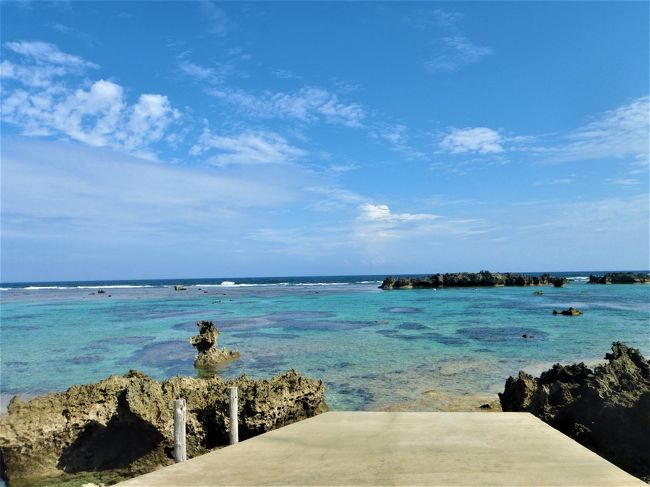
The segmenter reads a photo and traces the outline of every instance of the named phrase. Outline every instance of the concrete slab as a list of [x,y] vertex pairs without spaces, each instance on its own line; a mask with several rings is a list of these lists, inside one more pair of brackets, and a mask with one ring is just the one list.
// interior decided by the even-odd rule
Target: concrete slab
[[414,485],[439,486],[631,486],[646,485],[528,413],[436,413],[330,412],[321,415],[119,484],[125,487],[147,486],[300,485]]

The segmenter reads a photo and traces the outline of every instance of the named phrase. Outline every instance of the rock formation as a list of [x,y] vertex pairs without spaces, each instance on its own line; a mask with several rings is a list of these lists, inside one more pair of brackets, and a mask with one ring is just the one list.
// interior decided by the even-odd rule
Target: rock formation
[[66,478],[66,474],[78,474],[82,472],[105,472],[118,469],[127,477],[144,473],[162,465],[173,463],[173,400],[184,397],[187,402],[187,438],[188,458],[228,443],[228,386],[237,386],[240,406],[239,437],[245,439],[326,411],[323,382],[307,378],[292,370],[268,380],[254,380],[245,376],[227,382],[220,378],[202,379],[175,377],[160,383],[137,371],[132,371],[123,376],[112,376],[95,384],[73,386],[65,392],[38,397],[28,402],[15,398],[9,403],[8,414],[0,417],[0,458],[9,487],[26,486],[42,483],[44,479]]
[[567,280],[566,278],[562,277],[553,277],[555,278],[551,278],[550,280],[554,287],[560,288],[564,286],[566,284]]
[[598,366],[592,370],[583,363],[564,366],[557,364],[536,378],[520,370],[517,378],[507,378],[504,392],[499,394],[503,411],[527,411],[634,475],[650,480],[650,364],[637,349],[629,348],[618,341],[612,345],[612,354],[606,354],[607,364]]
[[574,316],[578,316],[583,314],[583,312],[575,308],[571,307],[570,306],[567,310],[563,310],[559,311],[555,309],[553,311],[553,315],[557,315]]
[[596,284],[631,284],[650,283],[650,275],[641,273],[623,272],[616,272],[612,273],[607,273],[603,276],[593,275],[589,275],[589,283]]
[[492,273],[488,271],[481,271],[478,273],[468,273],[436,274],[424,277],[402,277],[394,278],[391,276],[387,277],[379,287],[384,290],[399,289],[428,288],[455,287],[516,286],[528,286],[549,285],[556,279],[547,274],[536,276],[508,273],[503,274],[499,273]]
[[175,291],[185,291],[188,289],[185,286],[181,285],[175,285],[174,287]]
[[191,345],[197,349],[198,354],[193,364],[197,368],[205,369],[214,368],[223,363],[240,357],[240,353],[236,350],[229,351],[225,347],[219,350],[217,347],[219,332],[212,321],[200,321],[196,323],[199,328],[199,335],[191,337],[189,340]]

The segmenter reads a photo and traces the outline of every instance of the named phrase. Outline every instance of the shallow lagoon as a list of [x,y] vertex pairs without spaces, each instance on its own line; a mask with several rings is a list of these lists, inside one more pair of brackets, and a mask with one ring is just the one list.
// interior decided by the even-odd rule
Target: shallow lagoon
[[[107,294],[90,295],[93,289],[68,286],[47,289],[19,287],[1,291],[1,393],[5,398],[18,393],[30,395],[65,389],[75,383],[90,382],[135,368],[161,379],[174,375],[194,375],[193,352],[187,337],[196,333],[196,320],[213,319],[221,331],[220,345],[241,350],[242,358],[219,371],[227,378],[245,373],[262,378],[292,368],[325,381],[327,401],[331,408],[366,410],[398,408],[405,403],[414,408],[423,397],[439,394],[455,396],[493,395],[502,390],[505,379],[523,369],[536,374],[555,363],[596,362],[604,357],[613,340],[623,341],[649,355],[650,285],[592,285],[573,280],[563,288],[543,287],[544,296],[533,295],[536,288],[464,288],[380,291],[375,280],[360,277],[304,282],[297,278],[290,282],[240,286],[198,283],[181,292],[151,280],[146,287],[105,287]],[[552,310],[571,306],[584,310],[583,317],[553,316]],[[445,408],[429,401],[424,408]]]

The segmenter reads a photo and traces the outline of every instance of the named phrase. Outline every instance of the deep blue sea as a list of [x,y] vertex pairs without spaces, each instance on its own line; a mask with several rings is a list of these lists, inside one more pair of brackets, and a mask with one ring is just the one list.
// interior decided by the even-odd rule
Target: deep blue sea
[[[31,395],[64,390],[74,384],[91,382],[136,368],[160,380],[175,375],[196,375],[189,337],[197,332],[197,320],[214,320],[220,331],[220,346],[239,349],[242,357],[219,371],[225,378],[245,374],[262,378],[292,368],[325,381],[327,402],[332,409],[381,410],[393,408],[443,410],[449,407],[449,398],[496,397],[507,377],[523,369],[537,374],[554,363],[595,362],[602,359],[614,340],[623,341],[650,356],[650,285],[599,285],[586,283],[588,272],[555,274],[571,278],[564,288],[543,287],[463,288],[383,291],[377,288],[384,276],[237,278],[3,284],[0,293],[0,392],[4,402],[14,394]],[[584,310],[583,317],[553,316],[552,310],[571,306]],[[187,291],[174,291],[174,284],[187,285]],[[535,290],[543,290],[544,296],[533,295]],[[102,287],[106,294],[95,294]]]

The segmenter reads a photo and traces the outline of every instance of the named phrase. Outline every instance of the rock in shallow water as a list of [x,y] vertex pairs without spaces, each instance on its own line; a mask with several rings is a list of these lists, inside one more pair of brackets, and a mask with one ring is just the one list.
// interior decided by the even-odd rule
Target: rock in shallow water
[[612,345],[612,353],[605,356],[609,363],[599,366],[592,370],[583,363],[564,366],[557,364],[536,378],[520,370],[517,378],[510,377],[506,382],[504,392],[499,394],[501,405],[504,411],[527,411],[634,475],[650,480],[650,364],[637,349],[629,348],[618,341]]
[[236,350],[229,351],[225,347],[219,350],[217,347],[219,332],[212,321],[200,321],[196,323],[199,328],[199,335],[189,338],[190,344],[195,347],[198,353],[194,363],[194,367],[202,369],[213,369],[226,362],[240,358],[240,353]]
[[303,376],[292,370],[268,380],[254,380],[245,376],[227,382],[217,377],[206,380],[186,377],[175,377],[160,383],[137,371],[132,371],[123,376],[112,376],[95,384],[73,386],[65,392],[38,397],[26,403],[15,397],[11,402],[7,414],[0,418],[0,458],[10,487],[31,485],[67,473],[125,469],[133,475],[144,473],[158,466],[172,463],[173,437],[173,400],[184,397],[187,402],[187,438],[188,458],[228,443],[228,417],[229,399],[227,387],[236,385],[239,389],[240,418],[239,437],[245,439],[326,411],[323,383]]

